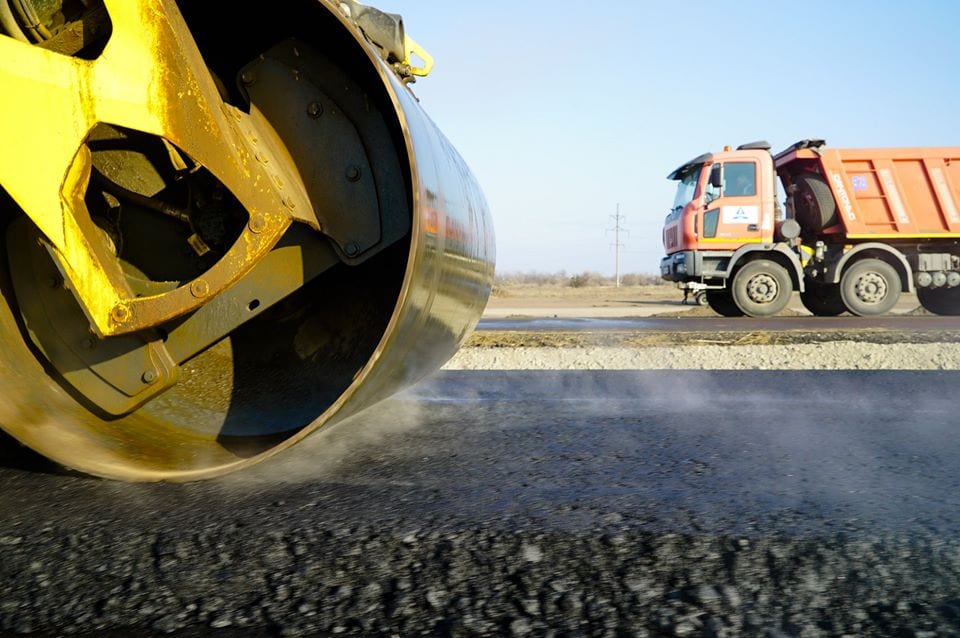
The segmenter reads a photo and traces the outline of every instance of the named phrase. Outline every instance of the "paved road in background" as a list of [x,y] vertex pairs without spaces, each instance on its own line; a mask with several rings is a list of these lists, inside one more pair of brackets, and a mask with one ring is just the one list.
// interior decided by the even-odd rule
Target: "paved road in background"
[[617,331],[630,330],[684,332],[833,331],[843,331],[861,333],[865,330],[875,330],[930,333],[960,330],[960,317],[920,316],[891,316],[878,317],[778,317],[762,318],[686,317],[564,318],[527,318],[481,319],[478,330],[543,331]]
[[244,475],[188,485],[125,485],[73,475],[12,455],[6,440],[0,492],[0,631],[147,632],[176,634],[360,635],[543,635],[549,628],[577,635],[840,635],[882,635],[960,632],[960,444],[955,393],[960,372],[448,372]]

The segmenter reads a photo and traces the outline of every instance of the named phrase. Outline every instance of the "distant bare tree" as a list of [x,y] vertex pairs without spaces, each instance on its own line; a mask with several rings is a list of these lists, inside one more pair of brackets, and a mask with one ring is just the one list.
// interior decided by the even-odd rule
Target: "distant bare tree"
[[627,286],[650,285],[665,285],[669,283],[662,279],[659,275],[653,274],[630,273],[628,274],[622,275],[621,280],[622,285]]
[[[569,274],[565,271],[550,273],[534,271],[521,271],[515,272],[497,273],[494,284],[495,295],[505,286],[515,286],[519,285],[543,287],[572,287],[577,288],[588,287],[615,286],[615,277],[592,271],[585,271],[574,274]],[[646,273],[629,273],[621,275],[621,286],[658,285],[664,285],[668,284],[659,275]]]
[[584,272],[571,276],[569,280],[569,286],[576,288],[599,286],[606,285],[609,280],[615,285],[615,280],[609,277],[605,277],[600,273],[589,271]]

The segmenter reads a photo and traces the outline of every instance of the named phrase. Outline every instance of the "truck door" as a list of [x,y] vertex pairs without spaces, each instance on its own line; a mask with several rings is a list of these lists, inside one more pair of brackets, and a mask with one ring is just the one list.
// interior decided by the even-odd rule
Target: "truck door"
[[703,218],[702,241],[714,249],[735,249],[746,243],[758,243],[762,242],[761,209],[758,188],[758,167],[755,161],[727,161],[712,165],[705,198],[706,206]]

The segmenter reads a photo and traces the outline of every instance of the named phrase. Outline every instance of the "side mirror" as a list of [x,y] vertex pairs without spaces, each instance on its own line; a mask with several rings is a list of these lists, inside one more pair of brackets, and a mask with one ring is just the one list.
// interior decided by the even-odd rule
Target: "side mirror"
[[711,170],[709,181],[710,185],[714,188],[719,189],[722,187],[721,165],[714,165]]

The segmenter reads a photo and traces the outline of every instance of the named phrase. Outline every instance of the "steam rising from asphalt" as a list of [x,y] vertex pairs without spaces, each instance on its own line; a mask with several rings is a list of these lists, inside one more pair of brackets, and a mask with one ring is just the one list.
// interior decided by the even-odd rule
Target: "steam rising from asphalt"
[[322,428],[289,450],[246,471],[233,476],[243,480],[286,483],[329,480],[339,476],[361,457],[368,463],[373,459],[378,462],[386,462],[390,452],[390,440],[418,428],[424,421],[423,406],[415,397],[405,393],[375,405],[340,423]]
[[441,502],[452,517],[497,516],[501,510],[568,521],[573,508],[595,521],[609,515],[641,518],[654,526],[683,531],[749,532],[756,521],[777,519],[792,532],[815,533],[861,520],[896,526],[923,515],[949,519],[960,503],[932,477],[960,459],[960,446],[952,434],[954,406],[938,388],[951,381],[952,373],[894,372],[674,371],[450,371],[314,437],[241,477],[263,483],[315,482],[337,501],[354,486],[398,494],[397,512]]

